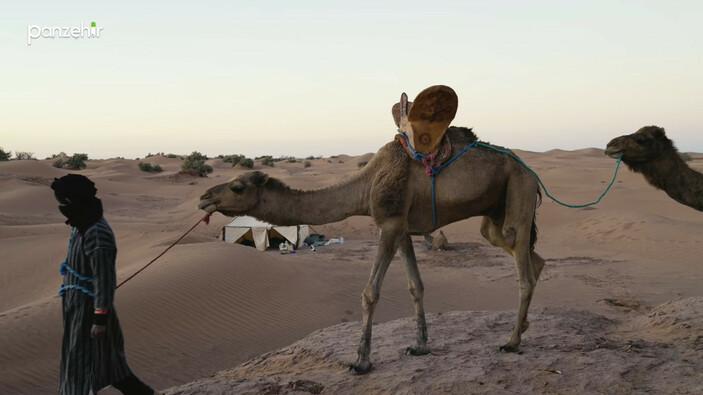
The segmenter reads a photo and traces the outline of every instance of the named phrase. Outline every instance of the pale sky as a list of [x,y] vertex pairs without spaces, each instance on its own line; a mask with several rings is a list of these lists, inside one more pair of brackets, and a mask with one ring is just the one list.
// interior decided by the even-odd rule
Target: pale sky
[[[406,91],[411,99],[430,84],[450,85],[459,95],[459,108],[453,125],[472,127],[482,140],[513,148],[535,151],[603,147],[613,137],[653,124],[664,127],[681,151],[703,152],[703,2],[697,1],[296,1],[121,1],[109,6],[97,1],[4,1],[0,2],[0,147],[13,151],[30,151],[39,159],[61,151],[87,153],[91,158],[144,157],[148,152],[223,154],[306,156],[373,153],[396,134],[389,108]],[[27,45],[28,26],[89,26],[92,21],[102,28],[99,38],[37,38]]]

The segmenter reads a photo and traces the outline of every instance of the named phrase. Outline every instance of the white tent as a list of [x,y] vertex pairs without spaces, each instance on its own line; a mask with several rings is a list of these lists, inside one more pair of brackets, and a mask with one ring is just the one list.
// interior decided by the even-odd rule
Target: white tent
[[270,245],[270,239],[274,238],[285,239],[297,248],[302,244],[306,237],[311,233],[308,225],[287,226],[276,226],[248,216],[240,216],[235,218],[223,227],[221,236],[222,240],[232,243],[244,243],[248,241],[254,244],[258,250],[265,251]]

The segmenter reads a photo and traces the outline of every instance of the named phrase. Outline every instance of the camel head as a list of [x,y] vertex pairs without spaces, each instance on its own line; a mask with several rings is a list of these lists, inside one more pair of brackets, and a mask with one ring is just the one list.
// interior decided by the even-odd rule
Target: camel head
[[213,187],[207,190],[200,198],[197,208],[210,213],[217,211],[227,216],[235,216],[244,214],[256,208],[260,201],[260,195],[264,185],[269,181],[269,176],[259,171],[251,171],[243,174],[225,183]]
[[666,152],[671,150],[673,146],[672,141],[666,137],[664,129],[656,126],[646,126],[631,134],[618,137],[610,141],[606,147],[605,154],[616,159],[620,155],[622,155],[622,161],[628,164],[636,164],[650,161]]

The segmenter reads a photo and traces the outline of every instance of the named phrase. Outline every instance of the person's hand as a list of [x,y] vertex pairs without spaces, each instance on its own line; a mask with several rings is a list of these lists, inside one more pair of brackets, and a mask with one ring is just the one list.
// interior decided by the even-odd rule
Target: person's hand
[[92,339],[97,339],[105,335],[106,330],[106,326],[100,325],[94,325],[96,324],[92,325],[90,335]]

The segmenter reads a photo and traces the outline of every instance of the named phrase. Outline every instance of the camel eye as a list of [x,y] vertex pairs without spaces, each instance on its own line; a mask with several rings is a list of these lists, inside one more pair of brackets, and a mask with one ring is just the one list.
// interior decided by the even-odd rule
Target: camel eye
[[244,191],[245,187],[241,183],[237,183],[237,184],[232,185],[230,189],[235,193],[237,194],[241,194]]
[[638,145],[643,146],[648,144],[649,141],[650,140],[645,137],[641,136],[637,136],[636,138],[635,136],[635,141]]

